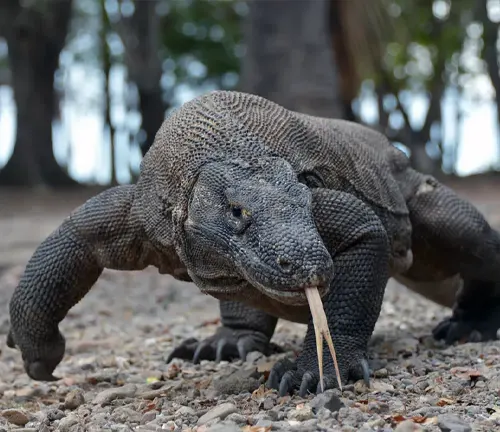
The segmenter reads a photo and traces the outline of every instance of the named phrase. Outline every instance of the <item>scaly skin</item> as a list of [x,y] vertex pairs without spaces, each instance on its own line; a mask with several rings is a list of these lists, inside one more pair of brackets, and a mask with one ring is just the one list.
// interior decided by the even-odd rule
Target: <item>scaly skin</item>
[[[104,268],[138,271],[150,265],[181,280],[194,282],[202,292],[220,299],[222,325],[215,335],[202,342],[189,338],[169,356],[197,360],[243,358],[253,349],[267,354],[278,318],[309,324],[302,351],[295,362],[281,361],[272,371],[268,383],[283,393],[317,391],[318,377],[314,331],[303,288],[313,285],[320,289],[337,353],[343,382],[367,376],[366,349],[375,324],[388,277],[395,277],[426,297],[453,308],[453,315],[435,328],[434,337],[452,343],[458,340],[486,340],[494,338],[500,325],[500,237],[474,207],[431,178],[412,170],[406,157],[377,132],[347,121],[323,119],[292,112],[262,98],[237,92],[211,92],[184,105],[164,122],[141,166],[141,174],[136,185],[115,187],[93,198],[72,213],[35,251],[10,302],[11,328],[7,343],[21,350],[26,371],[35,380],[54,380],[53,371],[64,356],[65,342],[57,326],[70,309],[90,290]],[[336,386],[331,360],[325,352],[326,386]]]

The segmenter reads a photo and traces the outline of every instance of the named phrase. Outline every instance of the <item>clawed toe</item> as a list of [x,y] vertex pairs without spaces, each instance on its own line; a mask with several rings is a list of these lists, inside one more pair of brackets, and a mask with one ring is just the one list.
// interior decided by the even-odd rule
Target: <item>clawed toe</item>
[[477,319],[463,319],[455,317],[450,317],[442,321],[432,330],[432,334],[435,339],[444,341],[447,345],[451,345],[455,343],[482,342],[498,339],[497,332],[500,326],[500,318],[496,315],[483,320]]
[[269,339],[260,333],[246,330],[234,330],[223,327],[220,327],[215,335],[206,339],[201,342],[194,338],[187,339],[180,345],[174,349],[167,359],[167,363],[173,359],[178,358],[191,361],[196,364],[202,360],[206,360],[219,362],[224,360],[231,361],[235,359],[246,359],[248,352],[257,351],[267,355],[269,350]]
[[[271,370],[267,382],[268,387],[278,390],[281,397],[298,391],[299,397],[304,397],[311,393],[321,393],[322,391],[319,373],[316,369],[303,370],[297,367],[297,363],[293,362],[288,359],[284,359],[276,363]],[[341,371],[341,375],[343,383],[347,381],[356,381],[362,378],[368,387],[370,386],[370,371],[368,363],[364,356],[359,355],[352,358],[350,365],[346,367],[345,363],[340,365]],[[338,387],[335,371],[333,369],[324,375],[324,390]]]

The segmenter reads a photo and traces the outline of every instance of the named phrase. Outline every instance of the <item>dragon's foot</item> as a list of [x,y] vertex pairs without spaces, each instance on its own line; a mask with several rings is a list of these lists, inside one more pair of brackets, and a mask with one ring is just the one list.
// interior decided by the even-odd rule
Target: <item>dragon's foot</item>
[[[296,362],[285,359],[278,362],[272,368],[266,385],[279,391],[280,396],[284,396],[298,389],[299,396],[304,397],[309,393],[321,393],[321,385],[317,358],[314,352],[303,352],[299,356]],[[349,381],[356,381],[362,378],[369,387],[369,367],[364,353],[351,353],[350,357],[345,357],[346,361],[339,358],[340,377],[343,385]],[[324,390],[338,387],[336,375],[332,359],[325,356],[324,363]]]
[[500,328],[500,303],[496,303],[484,308],[480,311],[469,310],[465,311],[457,308],[453,313],[451,317],[447,318],[438,324],[433,330],[433,337],[438,340],[443,340],[450,345],[456,342],[464,343],[469,342],[481,342],[498,339],[497,333]]
[[254,330],[234,329],[226,327],[219,327],[214,335],[200,342],[194,338],[190,338],[174,349],[167,359],[167,364],[174,358],[179,358],[189,360],[196,364],[201,360],[213,360],[217,361],[239,359],[245,360],[248,353],[255,351],[261,352],[265,355],[270,355],[271,347],[268,337],[262,333]]
[[438,340],[443,340],[450,345],[456,342],[462,343],[471,342],[481,342],[498,339],[497,333],[500,328],[500,284],[497,282],[488,282],[472,280],[465,282],[464,289],[458,294],[457,301],[453,309],[452,316],[444,320],[433,329],[433,337]]
[[[54,376],[53,372],[64,356],[65,348],[65,340],[61,333],[57,330],[54,335],[43,342],[38,344],[25,342],[22,346],[26,349],[21,349],[24,366],[26,372],[31,379],[38,381],[55,381],[61,379]],[[18,347],[17,343],[12,330],[9,330],[6,342],[7,346],[14,349]]]

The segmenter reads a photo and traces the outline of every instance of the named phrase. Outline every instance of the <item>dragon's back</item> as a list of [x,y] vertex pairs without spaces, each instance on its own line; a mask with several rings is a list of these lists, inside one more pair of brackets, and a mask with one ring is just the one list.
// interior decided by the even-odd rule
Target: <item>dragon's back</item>
[[224,159],[250,159],[265,155],[281,156],[288,161],[298,173],[315,173],[327,188],[351,191],[371,202],[396,214],[408,214],[405,201],[392,174],[388,156],[393,148],[382,134],[353,122],[343,120],[320,118],[294,112],[264,98],[247,93],[226,91],[214,91],[194,99],[185,104],[166,120],[156,136],[155,143],[144,159],[141,170],[146,173],[154,169],[156,178],[165,178],[170,197],[189,185],[200,167],[211,160]]

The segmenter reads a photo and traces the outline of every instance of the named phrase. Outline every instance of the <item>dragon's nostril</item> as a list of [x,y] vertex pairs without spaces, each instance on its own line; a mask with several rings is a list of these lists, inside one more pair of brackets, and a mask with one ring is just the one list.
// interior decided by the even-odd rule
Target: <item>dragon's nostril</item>
[[286,272],[290,272],[292,269],[292,263],[286,258],[282,257],[278,257],[277,260],[277,262],[280,267],[282,271]]

